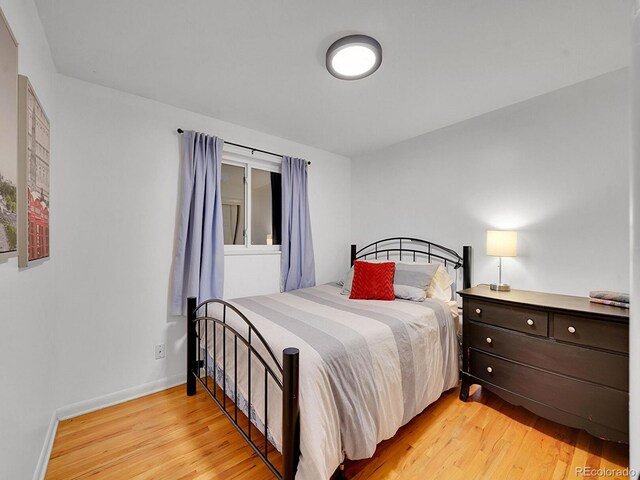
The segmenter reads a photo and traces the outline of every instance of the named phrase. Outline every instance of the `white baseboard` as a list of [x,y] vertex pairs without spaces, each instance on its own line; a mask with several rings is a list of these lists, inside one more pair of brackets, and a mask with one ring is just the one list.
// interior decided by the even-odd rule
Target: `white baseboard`
[[56,433],[59,421],[56,410],[52,414],[49,426],[45,438],[42,450],[33,476],[33,480],[43,480],[46,473],[49,460],[53,446]]
[[112,393],[59,408],[57,411],[57,416],[58,420],[64,420],[88,413],[117,404],[164,390],[181,384],[186,382],[186,378],[185,374],[179,374],[174,376],[165,378]]
[[34,473],[33,480],[44,480],[53,446],[59,421],[64,420],[144,396],[176,386],[186,382],[186,378],[185,374],[179,374],[174,376],[161,379],[77,403],[62,407],[53,412],[42,450]]

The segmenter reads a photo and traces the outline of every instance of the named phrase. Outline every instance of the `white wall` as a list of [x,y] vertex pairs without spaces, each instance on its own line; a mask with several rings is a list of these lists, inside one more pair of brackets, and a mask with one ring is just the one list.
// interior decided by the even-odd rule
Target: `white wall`
[[[53,239],[51,246],[52,261],[37,262],[30,268],[19,270],[16,257],[0,265],[0,479],[28,479],[33,475],[55,407],[55,401],[52,393],[54,388],[54,340],[55,322],[54,271],[59,244]],[[35,6],[30,0],[0,0],[0,5],[19,43],[19,72],[29,77],[49,117],[55,119],[56,105],[54,93],[55,70]],[[57,178],[56,165],[58,161],[56,143],[57,127],[54,122],[51,158],[53,181]],[[57,200],[55,190],[51,198],[53,209],[51,221],[56,222]]]
[[[388,234],[413,234],[458,247],[469,243],[475,246],[475,282],[493,281],[496,273],[483,253],[486,228],[517,228],[521,233],[520,257],[505,261],[505,280],[518,287],[581,294],[592,288],[628,289],[628,181],[626,177],[628,146],[627,71],[620,71],[464,122],[358,159],[353,165],[353,195],[349,159],[158,103],[56,75],[36,9],[30,0],[0,0],[1,6],[20,42],[20,72],[28,75],[52,121],[52,200],[51,259],[19,272],[15,259],[0,264],[0,406],[0,478],[30,478],[36,466],[54,409],[149,383],[182,378],[184,363],[184,320],[167,315],[167,301],[174,236],[180,144],[175,128],[192,128],[240,143],[311,159],[310,192],[318,283],[336,279],[346,268],[351,237],[361,244]],[[276,292],[279,284],[279,256],[226,256],[226,297]],[[640,409],[637,388],[632,381],[632,439],[640,434]],[[637,351],[640,335],[636,320],[632,322],[632,376],[640,370]],[[153,357],[153,346],[166,342],[167,358],[158,362]],[[640,467],[639,446],[632,441],[632,466]],[[429,178],[451,178],[445,185]],[[354,226],[350,225],[352,199]],[[634,282],[634,299],[640,294]]]
[[[67,405],[165,378],[181,378],[184,373],[185,319],[168,315],[167,303],[174,239],[180,158],[180,136],[174,131],[179,127],[214,134],[224,139],[311,160],[309,190],[318,283],[337,279],[348,265],[350,234],[350,163],[349,159],[103,87],[60,76],[57,91],[59,96],[57,181],[52,185],[56,195],[55,237],[57,248],[56,294],[60,307],[55,341],[60,345],[56,377],[59,383],[57,398],[60,405]],[[225,260],[225,297],[231,297],[279,291],[279,255],[252,256],[227,256]],[[167,359],[154,360],[154,344],[167,344]]]
[[632,140],[631,176],[630,184],[631,188],[631,235],[632,239],[631,258],[631,296],[630,347],[630,466],[637,473],[631,478],[640,478],[640,385],[637,380],[640,376],[640,311],[637,306],[640,300],[640,157],[640,2],[636,0],[634,4],[633,35],[633,48],[631,66],[631,88],[632,122],[631,128]]
[[473,283],[497,282],[497,259],[485,255],[485,232],[489,229],[515,229],[519,231],[519,257],[504,259],[503,280],[516,288],[584,295],[594,289],[629,290],[629,199],[628,172],[629,138],[628,73],[625,69],[495,111],[358,158],[352,162],[352,237],[361,245],[387,235],[402,234],[424,238],[458,249],[467,244],[474,246]]

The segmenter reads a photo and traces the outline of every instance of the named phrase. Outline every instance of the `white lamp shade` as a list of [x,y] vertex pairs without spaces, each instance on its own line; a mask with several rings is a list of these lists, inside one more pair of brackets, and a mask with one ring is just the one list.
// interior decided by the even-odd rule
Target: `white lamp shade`
[[509,257],[513,257],[517,255],[517,231],[487,231],[487,244],[486,253],[488,256]]

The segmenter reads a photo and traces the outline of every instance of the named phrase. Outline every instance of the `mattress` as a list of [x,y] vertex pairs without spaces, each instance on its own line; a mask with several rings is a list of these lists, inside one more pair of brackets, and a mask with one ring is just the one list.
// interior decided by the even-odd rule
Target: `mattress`
[[[351,300],[340,294],[341,288],[335,283],[284,293],[235,299],[229,302],[242,311],[263,336],[279,359],[284,348],[295,347],[300,350],[300,459],[296,479],[303,480],[328,479],[346,457],[353,460],[372,457],[378,443],[393,436],[399,428],[440,397],[441,393],[457,385],[459,372],[458,367],[457,320],[447,302],[431,299],[422,302],[361,300]],[[226,336],[226,355],[223,355],[223,336],[221,326],[216,329],[216,348],[214,361],[212,326],[208,326],[207,345],[209,375],[222,385],[222,365],[227,373],[225,380],[227,395],[236,399],[235,385],[237,381],[238,406],[261,431],[267,419],[269,441],[280,451],[281,441],[281,392],[273,380],[267,378],[268,416],[265,420],[264,367],[252,356],[252,406],[248,409],[247,350],[243,345],[235,346],[232,334]],[[247,338],[247,325],[227,309],[226,321]],[[269,364],[273,364],[266,350],[254,336],[252,343]],[[234,360],[237,354],[238,378],[234,378]],[[203,350],[205,335],[201,332]]]

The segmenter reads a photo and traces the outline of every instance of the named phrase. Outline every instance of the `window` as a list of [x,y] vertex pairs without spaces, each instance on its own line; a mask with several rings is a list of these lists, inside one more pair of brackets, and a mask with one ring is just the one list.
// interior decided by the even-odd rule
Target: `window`
[[226,164],[222,163],[222,170],[221,188],[222,198],[223,224],[224,240],[225,245],[245,245],[245,167]]
[[223,153],[221,187],[224,241],[226,253],[254,253],[258,251],[279,251],[281,231],[281,164],[224,151]]

